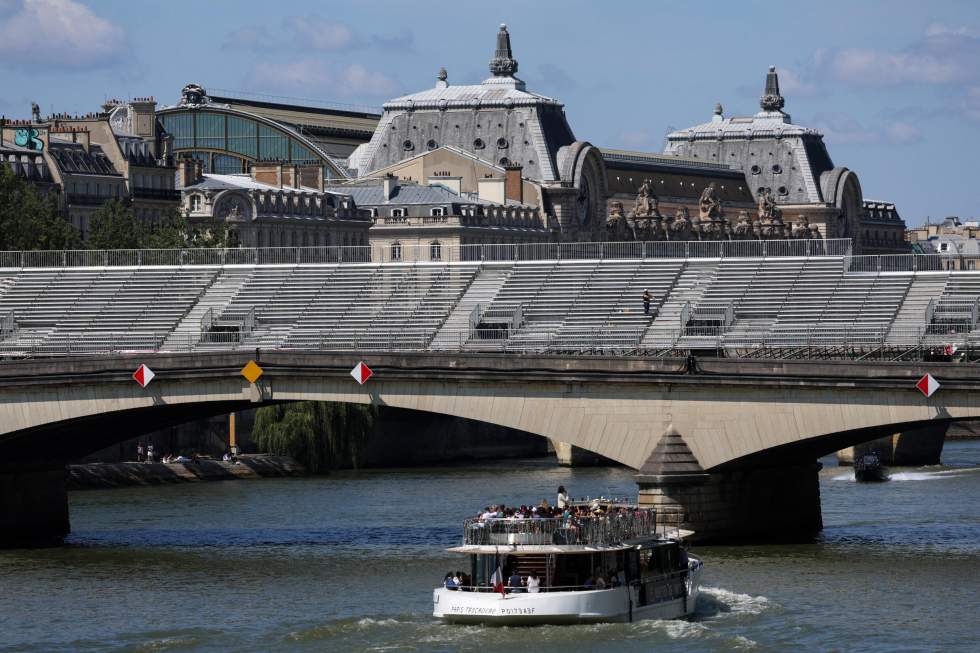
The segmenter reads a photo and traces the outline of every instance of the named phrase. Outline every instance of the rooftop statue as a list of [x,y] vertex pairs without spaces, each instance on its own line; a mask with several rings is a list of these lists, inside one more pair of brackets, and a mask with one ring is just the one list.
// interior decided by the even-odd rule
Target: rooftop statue
[[686,208],[682,206],[677,209],[673,219],[668,226],[668,237],[672,240],[684,240],[689,232],[692,223]]
[[809,222],[805,215],[798,215],[797,221],[793,225],[791,231],[791,238],[796,239],[806,239],[810,238],[810,233]]
[[722,207],[720,199],[716,195],[714,182],[711,182],[703,191],[699,201],[700,219],[709,219],[720,218],[722,215]]
[[782,213],[772,196],[770,189],[764,187],[759,190],[757,203],[758,209],[758,217],[760,221],[767,222],[782,220]]
[[634,217],[651,217],[659,214],[659,203],[657,197],[650,192],[650,187],[648,181],[644,181],[639,189],[634,207],[633,214]]
[[752,226],[747,212],[743,210],[738,213],[738,221],[734,227],[733,232],[736,239],[743,240],[752,238]]
[[611,205],[609,214],[606,222],[607,238],[611,241],[617,242],[634,240],[634,232],[625,215],[622,203],[618,201],[614,201]]

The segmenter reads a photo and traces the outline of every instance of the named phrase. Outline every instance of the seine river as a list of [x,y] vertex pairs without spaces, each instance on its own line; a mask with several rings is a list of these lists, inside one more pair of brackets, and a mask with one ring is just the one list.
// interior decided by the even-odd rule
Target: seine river
[[825,529],[818,543],[799,546],[703,547],[696,550],[706,560],[705,587],[694,620],[572,627],[508,628],[461,627],[438,624],[431,617],[431,589],[459,562],[443,550],[459,540],[461,520],[490,501],[517,503],[552,498],[559,483],[576,495],[636,492],[628,469],[563,469],[541,460],[444,468],[344,473],[324,478],[227,482],[72,493],[73,533],[66,546],[56,549],[0,551],[0,651],[522,651],[570,653],[580,651],[978,651],[980,642],[980,441],[948,443],[942,467],[896,469],[893,482],[861,486],[828,458],[820,475]]

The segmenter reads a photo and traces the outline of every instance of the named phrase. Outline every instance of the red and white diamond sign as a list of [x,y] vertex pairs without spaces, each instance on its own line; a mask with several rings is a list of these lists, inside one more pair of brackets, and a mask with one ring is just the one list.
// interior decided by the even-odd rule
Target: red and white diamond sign
[[916,383],[916,388],[927,398],[931,397],[941,386],[941,385],[932,375],[927,373]]
[[149,367],[144,364],[141,364],[134,373],[132,378],[142,387],[145,388],[152,380],[155,376],[155,374]]
[[351,376],[360,384],[363,385],[373,374],[372,370],[363,362],[359,362],[350,372]]

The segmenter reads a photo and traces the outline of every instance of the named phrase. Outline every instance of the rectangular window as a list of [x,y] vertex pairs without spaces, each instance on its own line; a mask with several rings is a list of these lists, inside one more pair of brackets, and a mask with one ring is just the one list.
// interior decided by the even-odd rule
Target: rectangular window
[[221,149],[225,149],[225,118],[224,114],[209,113],[198,113],[196,116],[196,146],[202,148]]
[[216,154],[213,155],[214,172],[218,174],[239,174],[243,172],[242,160],[237,157],[224,154]]
[[277,131],[265,125],[259,125],[259,160],[288,160],[289,156],[289,146],[288,139],[283,135]]
[[164,128],[169,134],[173,136],[173,147],[177,150],[194,148],[194,116],[189,114],[165,114],[162,118]]
[[233,116],[229,116],[227,120],[228,140],[228,150],[245,156],[253,159],[257,157],[257,123],[253,121]]
[[295,141],[291,141],[291,161],[298,163],[316,163],[319,159],[310,149]]

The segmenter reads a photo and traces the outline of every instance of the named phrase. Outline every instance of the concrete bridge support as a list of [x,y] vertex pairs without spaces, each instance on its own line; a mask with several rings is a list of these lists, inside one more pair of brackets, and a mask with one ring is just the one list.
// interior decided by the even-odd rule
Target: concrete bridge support
[[612,466],[620,464],[601,455],[576,446],[569,443],[556,440],[549,440],[550,449],[552,449],[557,459],[558,465],[569,467]]
[[66,488],[67,470],[63,465],[57,468],[37,469],[0,470],[0,547],[37,546],[59,544],[70,531],[68,501]]
[[887,465],[906,466],[933,465],[940,464],[941,453],[950,424],[945,422],[897,433],[838,451],[838,462],[843,465],[852,465],[855,458],[869,451],[877,451],[883,463]]
[[637,475],[639,505],[657,509],[657,523],[669,528],[681,528],[695,531],[692,541],[699,543],[766,542],[807,542],[812,540],[822,528],[818,473],[821,467],[819,463],[765,467],[710,473],[704,471],[679,433],[670,427]]

